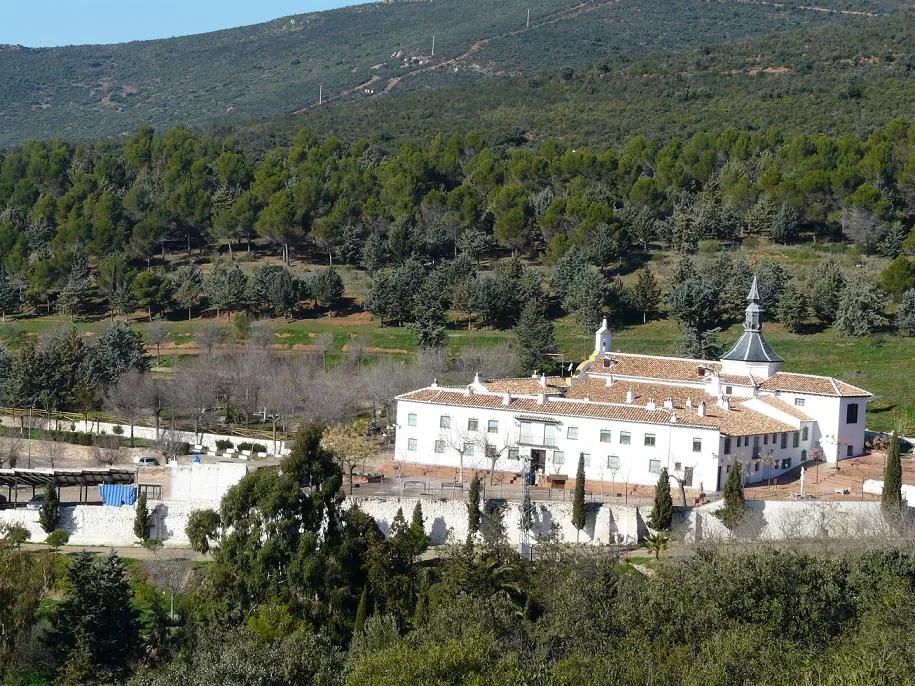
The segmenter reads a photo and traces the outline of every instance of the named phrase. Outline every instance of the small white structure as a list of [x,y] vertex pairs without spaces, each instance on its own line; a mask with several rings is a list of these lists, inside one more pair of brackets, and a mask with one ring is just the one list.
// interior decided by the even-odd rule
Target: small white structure
[[687,487],[720,490],[732,465],[739,463],[747,483],[772,478],[812,458],[815,447],[828,463],[864,453],[866,391],[831,377],[781,372],[782,360],[762,337],[762,309],[755,278],[749,294],[743,336],[719,361],[713,361],[611,352],[612,337],[605,320],[595,335],[595,351],[576,378],[543,377],[483,380],[478,374],[465,388],[431,386],[398,396],[395,459],[441,467],[521,471],[521,456],[529,457],[539,474],[574,474],[579,457],[583,455],[587,479],[653,485],[664,467]]

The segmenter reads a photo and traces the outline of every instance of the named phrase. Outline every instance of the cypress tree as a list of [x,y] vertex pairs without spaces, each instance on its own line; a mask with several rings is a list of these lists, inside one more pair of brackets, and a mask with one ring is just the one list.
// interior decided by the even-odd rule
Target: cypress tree
[[585,523],[585,480],[584,453],[580,453],[577,467],[575,488],[573,497],[572,524],[577,529],[576,538],[584,527]]
[[525,493],[524,498],[522,502],[521,519],[522,528],[527,531],[532,531],[534,527],[534,507],[529,493]]
[[39,519],[42,529],[49,534],[58,528],[60,517],[60,503],[57,491],[54,484],[48,484],[45,493],[44,501],[39,510]]
[[414,554],[420,554],[428,548],[428,536],[425,531],[423,514],[421,504],[417,499],[412,515],[409,530],[414,543]]
[[357,609],[354,625],[354,634],[358,634],[363,630],[368,610],[368,585],[365,585],[362,590]]
[[468,516],[468,537],[471,537],[478,531],[481,519],[480,500],[481,502],[481,484],[478,476],[475,474],[470,483],[467,506]]
[[660,474],[656,486],[653,507],[648,524],[653,529],[662,531],[670,529],[672,521],[673,507],[672,497],[670,491],[670,486],[668,470],[665,467]]
[[147,498],[145,493],[141,493],[137,499],[136,504],[136,510],[133,528],[135,536],[142,541],[146,541],[149,537],[149,531],[151,523],[151,517],[147,505]]
[[902,505],[901,482],[902,470],[900,456],[900,442],[897,434],[892,431],[886,451],[886,459],[884,471],[884,482],[881,500],[883,511],[887,517],[898,518],[901,512]]
[[746,505],[741,479],[740,463],[735,463],[727,478],[724,489],[724,507],[715,513],[729,530],[739,525],[745,515]]

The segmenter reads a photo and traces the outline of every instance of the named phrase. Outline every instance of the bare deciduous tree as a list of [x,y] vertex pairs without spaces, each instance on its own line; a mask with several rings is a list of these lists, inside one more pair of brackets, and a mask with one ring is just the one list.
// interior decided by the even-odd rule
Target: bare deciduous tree
[[160,366],[160,348],[170,339],[170,331],[164,321],[156,320],[149,325],[147,333],[149,342],[156,350],[156,366]]

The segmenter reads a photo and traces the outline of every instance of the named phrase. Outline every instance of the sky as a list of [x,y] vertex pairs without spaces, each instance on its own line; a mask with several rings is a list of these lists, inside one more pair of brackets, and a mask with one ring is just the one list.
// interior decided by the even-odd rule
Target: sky
[[111,43],[186,35],[262,22],[288,15],[358,4],[360,0],[0,0],[0,44],[18,44],[30,47],[43,47],[67,45]]

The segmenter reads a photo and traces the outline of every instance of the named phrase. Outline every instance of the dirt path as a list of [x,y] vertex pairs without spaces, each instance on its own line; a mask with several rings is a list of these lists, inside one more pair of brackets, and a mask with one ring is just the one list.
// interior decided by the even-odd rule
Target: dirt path
[[[141,560],[188,560],[197,561],[207,559],[206,557],[188,548],[161,548],[155,553],[148,549],[141,546],[65,546],[60,549],[62,554],[73,554],[85,552],[100,556],[108,555],[112,550],[120,557]],[[46,544],[22,544],[23,549],[36,551],[49,549]]]
[[[530,27],[525,27],[484,37],[472,43],[467,50],[453,57],[409,71],[403,74],[389,78],[384,87],[379,91],[372,93],[370,97],[375,98],[389,93],[406,79],[454,65],[470,57],[491,42],[515,36],[537,28],[573,18],[587,12],[593,11],[608,5],[617,3],[621,0],[587,0],[574,6],[545,15],[530,23]],[[380,75],[374,75],[371,79],[351,88],[346,89],[323,99],[322,106],[341,99],[348,95],[367,89],[383,80]],[[293,114],[300,114],[313,109],[319,105],[308,105],[294,111]]]

